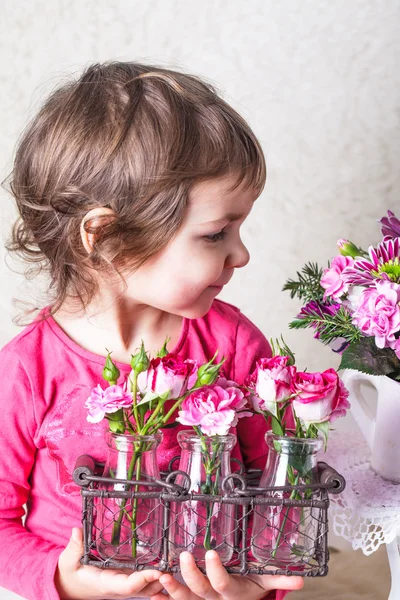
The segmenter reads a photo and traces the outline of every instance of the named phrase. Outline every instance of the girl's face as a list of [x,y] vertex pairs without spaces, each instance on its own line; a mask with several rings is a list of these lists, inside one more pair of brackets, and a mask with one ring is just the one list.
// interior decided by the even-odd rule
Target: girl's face
[[128,287],[124,295],[128,299],[143,305],[150,306],[165,312],[189,318],[200,318],[208,312],[214,299],[231,279],[235,269],[245,266],[249,260],[249,254],[240,237],[240,227],[249,214],[257,195],[252,187],[246,190],[243,183],[233,191],[229,191],[235,180],[231,175],[219,178],[211,179],[194,185],[190,194],[184,222],[168,246],[151,258],[133,274],[125,278]]

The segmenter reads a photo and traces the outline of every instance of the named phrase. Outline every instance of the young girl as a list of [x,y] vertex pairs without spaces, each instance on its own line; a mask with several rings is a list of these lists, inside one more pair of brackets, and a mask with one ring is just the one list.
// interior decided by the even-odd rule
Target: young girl
[[[183,581],[155,570],[129,573],[80,565],[82,545],[80,489],[71,480],[76,458],[83,453],[105,460],[104,422],[90,425],[84,403],[101,376],[108,347],[124,378],[129,371],[130,356],[136,352],[142,339],[153,355],[170,336],[169,351],[205,362],[217,351],[226,358],[225,372],[241,384],[259,357],[270,355],[269,345],[262,333],[234,306],[215,299],[237,269],[246,265],[250,257],[240,238],[240,228],[265,184],[265,163],[259,143],[245,121],[215,93],[213,88],[196,77],[152,66],[118,62],[90,66],[77,81],[71,81],[53,93],[23,135],[18,148],[10,185],[21,217],[14,227],[10,249],[19,252],[28,260],[48,269],[53,300],[25,329],[2,350],[0,357],[1,402],[0,517],[0,585],[33,600],[126,598],[132,596],[164,600],[166,592],[173,600],[217,600],[283,598],[284,592],[273,591],[302,588],[302,577],[228,575],[215,552],[207,553],[207,577],[200,572],[188,551],[180,556]],[[266,458],[265,423],[260,415],[241,420],[233,430],[239,440],[233,454],[249,467],[264,467]],[[165,430],[157,459],[162,470],[179,451],[177,433],[183,426]],[[22,526],[23,505],[27,504],[27,518]]]

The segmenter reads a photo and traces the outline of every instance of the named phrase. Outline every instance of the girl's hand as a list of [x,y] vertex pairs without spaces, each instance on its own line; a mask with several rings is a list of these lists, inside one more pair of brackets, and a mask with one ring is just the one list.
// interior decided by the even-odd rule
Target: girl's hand
[[183,552],[180,556],[180,566],[182,576],[188,587],[178,582],[169,574],[163,574],[160,578],[160,582],[168,593],[168,597],[161,593],[154,594],[150,600],[198,600],[202,599],[211,600],[244,600],[260,600],[266,596],[269,591],[276,590],[300,590],[304,584],[303,578],[298,576],[264,575],[253,575],[243,576],[236,574],[229,574],[224,568],[216,551],[207,551],[206,556],[206,571],[207,577],[197,568],[194,558],[189,552]]
[[[124,600],[130,596],[149,597],[161,591],[163,587],[157,579],[163,574],[159,571],[150,569],[137,572],[107,569],[100,569],[96,567],[81,564],[80,559],[83,554],[83,544],[82,529],[73,528],[71,538],[67,546],[60,556],[55,577],[55,584],[61,600],[101,600],[105,598],[113,600]],[[164,600],[165,595],[161,594]]]

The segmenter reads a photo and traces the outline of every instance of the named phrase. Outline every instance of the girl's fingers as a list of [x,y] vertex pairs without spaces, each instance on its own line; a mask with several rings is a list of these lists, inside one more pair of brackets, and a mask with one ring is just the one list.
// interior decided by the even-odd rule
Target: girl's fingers
[[223,565],[217,552],[215,551],[208,551],[205,556],[206,558],[206,571],[210,584],[215,591],[223,596],[233,596],[238,587],[237,582],[226,570]]
[[181,574],[186,584],[194,594],[196,598],[199,598],[209,600],[219,600],[219,594],[214,590],[206,576],[198,569],[194,558],[190,552],[182,552],[180,556],[180,564]]
[[176,580],[173,576],[168,574],[169,575],[163,575],[160,579],[160,583],[168,593],[168,597],[162,594],[157,594],[157,598],[153,597],[153,600],[163,600],[167,599],[178,600],[201,600],[201,597],[198,596],[190,589]]
[[[125,597],[139,594],[147,597],[151,594],[158,593],[162,588],[162,584],[157,581],[162,573],[155,570],[146,570],[132,573],[128,576],[115,570],[101,570],[98,581],[101,593],[108,597]],[[145,590],[149,590],[149,593],[144,593]]]

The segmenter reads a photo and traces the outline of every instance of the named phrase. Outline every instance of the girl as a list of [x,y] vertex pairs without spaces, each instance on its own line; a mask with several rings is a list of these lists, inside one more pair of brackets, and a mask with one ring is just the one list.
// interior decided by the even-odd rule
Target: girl
[[[214,551],[207,555],[207,578],[198,570],[190,553],[181,554],[181,568],[184,585],[172,576],[151,569],[131,574],[81,565],[82,546],[80,489],[71,480],[76,457],[85,453],[104,461],[104,423],[88,424],[84,404],[91,390],[100,380],[107,347],[125,378],[130,368],[128,363],[143,339],[153,355],[169,335],[171,352],[206,362],[217,350],[228,359],[225,364],[227,375],[241,384],[259,357],[270,355],[270,347],[261,332],[235,307],[215,299],[236,269],[245,266],[250,258],[238,232],[265,184],[265,163],[259,143],[245,121],[217,95],[212,87],[194,76],[135,63],[112,63],[90,66],[77,81],[69,82],[52,94],[24,134],[18,148],[10,185],[21,217],[14,227],[10,248],[49,272],[52,301],[2,352],[0,358],[1,399],[0,524],[1,563],[0,584],[33,600],[126,598],[130,596],[180,600],[249,598],[283,598],[283,593],[270,590],[299,589],[304,584],[301,577],[255,576],[229,576]],[[248,425],[243,418],[235,431],[238,439],[234,454],[249,467],[265,466],[264,419],[257,415]],[[180,451],[175,437],[182,426],[165,430],[158,458],[161,470]],[[25,527],[20,521],[27,503]]]

